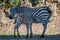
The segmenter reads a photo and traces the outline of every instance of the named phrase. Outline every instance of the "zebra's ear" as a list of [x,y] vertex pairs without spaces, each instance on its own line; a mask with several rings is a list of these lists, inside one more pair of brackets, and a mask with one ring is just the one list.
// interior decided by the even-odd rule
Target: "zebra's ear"
[[9,12],[8,12],[4,10],[5,16],[8,17],[9,16]]
[[17,6],[11,6],[11,8],[15,8]]
[[15,8],[16,8],[16,6],[12,7]]

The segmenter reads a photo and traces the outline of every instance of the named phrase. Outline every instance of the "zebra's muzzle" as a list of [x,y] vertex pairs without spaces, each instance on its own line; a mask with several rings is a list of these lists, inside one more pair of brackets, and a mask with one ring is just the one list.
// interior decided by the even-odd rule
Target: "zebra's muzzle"
[[13,17],[9,16],[9,19],[13,19]]

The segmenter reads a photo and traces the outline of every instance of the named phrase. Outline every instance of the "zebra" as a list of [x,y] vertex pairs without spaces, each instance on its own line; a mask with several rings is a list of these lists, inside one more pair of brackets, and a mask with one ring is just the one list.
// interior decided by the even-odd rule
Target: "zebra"
[[46,32],[47,24],[51,16],[52,12],[48,6],[44,6],[36,8],[31,8],[24,6],[11,6],[10,9],[10,13],[9,18],[12,19],[13,19],[13,18],[15,15],[16,13],[17,15],[15,19],[14,34],[14,37],[16,33],[15,33],[17,29],[17,33],[19,37],[19,34],[18,29],[21,24],[24,23],[26,24],[27,32],[26,38],[27,37],[29,37],[29,30],[30,32],[30,36],[31,38],[33,34],[32,31],[32,24],[35,22],[40,23],[41,22],[43,26],[44,29],[42,35],[41,33],[41,38],[45,37],[44,36],[45,30]]

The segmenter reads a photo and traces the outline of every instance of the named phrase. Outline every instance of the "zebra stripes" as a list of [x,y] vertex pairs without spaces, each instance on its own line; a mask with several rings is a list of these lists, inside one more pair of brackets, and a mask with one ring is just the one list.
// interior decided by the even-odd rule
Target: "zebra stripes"
[[[29,29],[30,31],[30,36],[32,36],[32,22],[33,24],[36,20],[36,22],[40,22],[40,20],[42,24],[44,29],[42,34],[41,37],[44,37],[44,33],[45,33],[48,21],[49,21],[51,12],[52,12],[49,7],[45,6],[37,8],[29,8],[24,6],[20,7],[16,6],[16,7],[10,9],[10,14],[9,18],[11,18],[16,14],[19,14],[16,16],[15,23],[15,27],[14,31],[15,29],[14,33],[15,35],[15,33],[18,28],[16,28],[20,26],[19,25],[23,22],[24,23],[25,22],[27,30],[27,37],[29,33]],[[12,10],[13,9],[15,10]],[[24,11],[23,12],[23,10],[24,10]],[[15,12],[16,12],[17,13],[15,13]]]
[[48,7],[42,7],[38,9],[37,9],[34,11],[32,16],[34,16],[32,17],[38,21],[42,20],[41,21],[44,25],[49,19],[50,15],[48,9]]
[[[42,8],[44,7],[38,9],[34,12],[33,13],[33,17],[37,17],[38,16],[42,13],[48,12],[47,9],[48,8]],[[45,14],[44,13],[44,15],[45,15]]]
[[24,15],[17,14],[19,15],[16,15],[14,23],[15,24],[17,20],[20,21],[24,21],[26,19],[22,16]]

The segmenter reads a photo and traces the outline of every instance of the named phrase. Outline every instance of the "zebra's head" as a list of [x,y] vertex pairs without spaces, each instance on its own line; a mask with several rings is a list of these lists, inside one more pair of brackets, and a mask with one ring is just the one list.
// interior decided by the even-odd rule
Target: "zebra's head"
[[10,8],[9,19],[13,19],[16,13],[16,8],[15,10],[16,6],[11,6]]
[[23,12],[22,8],[23,10],[23,6],[11,6],[10,9],[10,14],[9,18],[12,19],[13,19],[16,14],[24,13]]

